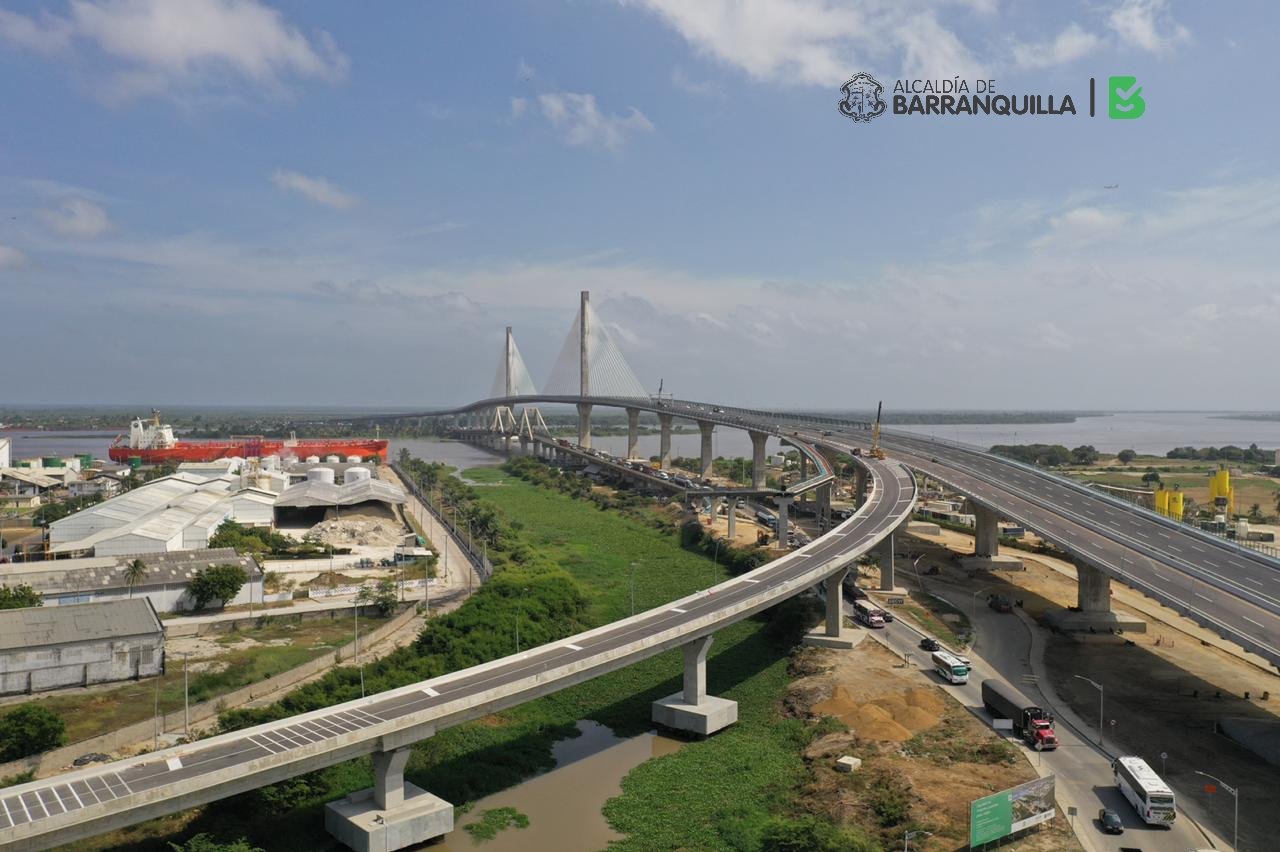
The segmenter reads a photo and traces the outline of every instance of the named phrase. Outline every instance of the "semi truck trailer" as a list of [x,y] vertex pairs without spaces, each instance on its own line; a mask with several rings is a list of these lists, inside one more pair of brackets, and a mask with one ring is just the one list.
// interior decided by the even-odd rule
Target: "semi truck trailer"
[[1053,717],[1013,687],[995,679],[985,679],[981,688],[984,706],[991,717],[1011,720],[1014,732],[1029,745],[1039,750],[1052,750],[1059,746],[1053,727]]

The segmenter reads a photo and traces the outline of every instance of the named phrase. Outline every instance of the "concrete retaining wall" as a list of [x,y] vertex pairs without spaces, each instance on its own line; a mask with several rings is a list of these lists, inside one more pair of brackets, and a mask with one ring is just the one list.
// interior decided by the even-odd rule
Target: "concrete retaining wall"
[[[125,746],[154,738],[157,732],[157,721],[152,718],[120,729],[27,758],[0,765],[0,778],[33,770],[38,778],[54,774],[67,768],[76,757],[93,752],[111,753]],[[351,658],[355,652],[356,643],[352,642],[330,653],[273,677],[190,707],[190,721],[192,725],[209,720],[225,709],[238,706],[296,684],[305,679],[325,671]],[[360,648],[365,651],[410,622],[416,614],[416,607],[410,606],[383,625],[360,639]],[[184,711],[180,708],[163,715],[160,730],[163,734],[181,732],[184,725]],[[327,616],[329,611],[318,611],[316,615]]]
[[[241,618],[200,621],[165,621],[166,638],[200,636],[216,633],[227,633],[245,629],[251,629],[267,621],[289,621],[298,622],[325,619],[333,620],[351,617],[351,607],[334,607],[321,609],[300,609],[295,611],[287,608],[260,611],[251,617],[247,613]],[[377,608],[373,603],[360,606],[360,616],[365,617],[373,615]]]

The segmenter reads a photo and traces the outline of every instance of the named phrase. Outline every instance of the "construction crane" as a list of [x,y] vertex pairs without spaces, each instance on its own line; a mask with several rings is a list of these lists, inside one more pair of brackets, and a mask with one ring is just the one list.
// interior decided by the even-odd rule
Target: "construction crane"
[[874,458],[880,460],[884,460],[886,456],[880,445],[881,415],[882,405],[882,401],[878,402],[876,419],[872,428],[871,443],[869,454]]

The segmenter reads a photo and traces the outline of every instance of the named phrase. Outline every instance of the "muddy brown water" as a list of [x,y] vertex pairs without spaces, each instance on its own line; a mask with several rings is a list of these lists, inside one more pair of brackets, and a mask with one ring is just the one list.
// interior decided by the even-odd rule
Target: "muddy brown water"
[[[663,756],[679,749],[684,742],[650,733],[626,739],[616,737],[609,728],[589,720],[576,723],[581,736],[557,742],[553,747],[556,768],[520,784],[479,800],[469,812],[458,819],[454,831],[438,844],[416,847],[441,852],[588,852],[605,848],[612,841],[623,837],[609,826],[601,811],[607,800],[621,793],[621,781],[629,771],[650,758]],[[479,820],[485,810],[511,806],[529,817],[529,825],[526,829],[508,828],[491,840],[477,842],[462,827]]]

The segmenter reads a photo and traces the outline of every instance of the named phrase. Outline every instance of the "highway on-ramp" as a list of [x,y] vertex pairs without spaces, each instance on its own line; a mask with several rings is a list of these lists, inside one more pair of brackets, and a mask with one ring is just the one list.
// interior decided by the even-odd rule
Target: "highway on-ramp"
[[242,792],[369,753],[394,749],[427,737],[439,729],[474,719],[595,677],[711,633],[811,587],[865,553],[909,518],[915,502],[915,478],[897,462],[866,460],[873,487],[867,501],[855,515],[810,544],[760,568],[700,592],[591,631],[488,663],[344,704],[133,758],[0,790],[0,847],[7,849],[43,849]]

